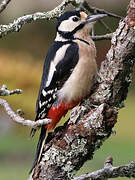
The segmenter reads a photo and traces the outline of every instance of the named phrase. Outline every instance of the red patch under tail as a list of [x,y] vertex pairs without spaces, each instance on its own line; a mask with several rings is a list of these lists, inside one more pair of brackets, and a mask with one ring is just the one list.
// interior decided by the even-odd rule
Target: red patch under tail
[[46,124],[46,128],[49,132],[49,130],[53,129],[60,120],[61,118],[67,114],[68,110],[72,109],[73,108],[77,105],[78,105],[79,102],[77,101],[78,102],[73,102],[69,104],[62,103],[58,106],[54,107],[52,106],[47,115],[47,119],[48,118],[52,120],[52,123],[47,125]]

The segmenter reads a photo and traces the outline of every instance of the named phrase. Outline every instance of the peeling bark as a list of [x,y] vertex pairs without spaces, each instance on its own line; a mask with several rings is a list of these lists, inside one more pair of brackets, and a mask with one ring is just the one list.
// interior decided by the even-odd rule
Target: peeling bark
[[42,156],[40,163],[36,166],[32,173],[33,180],[56,180],[60,179],[67,180],[71,179],[73,177],[73,173],[81,167],[85,161],[92,158],[94,153],[96,149],[100,147],[105,139],[106,139],[111,135],[112,129],[117,121],[117,113],[123,102],[126,98],[128,90],[129,85],[131,81],[130,78],[134,63],[135,59],[135,50],[134,46],[135,40],[135,32],[134,28],[135,18],[134,20],[135,4],[132,0],[127,15],[123,20],[120,21],[119,26],[113,35],[111,43],[111,47],[106,56],[106,58],[101,65],[100,70],[98,74],[90,96],[79,106],[73,109],[70,119],[65,124],[63,127],[56,128],[55,132],[49,134],[43,151]]

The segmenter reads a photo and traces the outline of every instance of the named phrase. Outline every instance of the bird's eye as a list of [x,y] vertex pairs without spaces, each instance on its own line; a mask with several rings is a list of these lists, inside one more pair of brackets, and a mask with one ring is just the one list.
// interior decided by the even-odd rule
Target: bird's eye
[[76,22],[80,19],[78,17],[74,17],[71,19],[75,22]]

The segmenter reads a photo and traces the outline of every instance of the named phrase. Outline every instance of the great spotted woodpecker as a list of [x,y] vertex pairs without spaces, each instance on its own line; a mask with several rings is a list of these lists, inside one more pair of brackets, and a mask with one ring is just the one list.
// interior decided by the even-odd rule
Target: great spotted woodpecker
[[47,126],[42,126],[38,144],[37,149],[35,160],[33,166],[32,170],[40,160],[43,146],[45,142],[46,132],[54,128],[63,116],[65,116],[68,111],[74,107],[87,96],[90,92],[93,76],[97,73],[96,54],[96,50],[95,45],[93,41],[90,36],[90,32],[95,21],[107,15],[103,14],[95,15],[88,16],[85,12],[79,11],[69,11],[60,16],[58,20],[56,28],[57,34],[55,39],[49,50],[45,60],[42,77],[41,84],[37,100],[36,111],[37,113],[35,121],[36,120],[48,118],[52,120],[51,124],[45,125]]

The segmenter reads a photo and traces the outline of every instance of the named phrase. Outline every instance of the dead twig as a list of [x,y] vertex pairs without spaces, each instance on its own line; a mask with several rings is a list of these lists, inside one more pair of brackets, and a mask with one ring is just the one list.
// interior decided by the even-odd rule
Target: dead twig
[[103,40],[111,40],[113,33],[108,33],[110,34],[100,35],[92,36],[92,38],[94,41]]
[[4,85],[0,88],[0,96],[7,96],[15,94],[21,94],[22,92],[22,90],[20,89],[11,90],[11,91],[7,89],[7,87],[8,86]]
[[108,32],[112,33],[112,29],[102,20],[97,21],[104,26]]
[[113,163],[111,162],[113,161],[112,157],[110,157],[105,161],[104,168],[91,173],[85,174],[82,175],[71,180],[86,180],[90,179],[95,180],[100,180],[98,179],[107,180],[109,178],[125,177],[132,178],[130,177],[135,178],[135,161],[133,161],[130,163],[126,165],[115,167],[112,166]]
[[0,107],[1,105],[9,116],[14,122],[19,123],[25,126],[28,126],[35,129],[43,125],[45,125],[51,123],[51,120],[46,118],[47,119],[37,120],[39,121],[26,120],[18,115],[18,114],[15,113],[7,102],[6,100],[0,98]]
[[88,11],[94,14],[100,13],[101,14],[107,14],[108,16],[120,19],[124,17],[117,15],[113,13],[111,13],[103,9],[101,9],[91,6],[85,1],[83,3],[83,7]]

